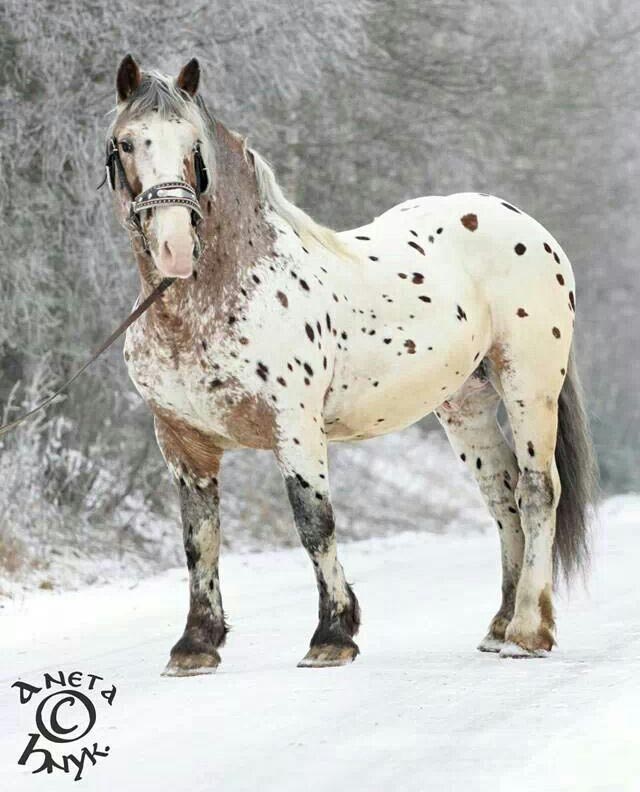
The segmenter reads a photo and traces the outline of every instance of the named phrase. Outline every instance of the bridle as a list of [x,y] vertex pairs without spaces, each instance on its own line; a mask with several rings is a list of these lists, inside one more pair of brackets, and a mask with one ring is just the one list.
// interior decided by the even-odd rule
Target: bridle
[[[106,173],[105,178],[112,192],[116,190],[118,181],[130,196],[130,204],[128,226],[141,237],[144,247],[145,253],[149,253],[149,245],[143,228],[141,214],[147,210],[162,206],[182,206],[190,210],[192,224],[198,235],[198,227],[203,215],[199,200],[201,195],[206,191],[209,185],[208,171],[201,153],[199,140],[195,143],[192,149],[196,182],[195,188],[186,181],[176,180],[159,183],[136,195],[128,180],[120,156],[117,139],[113,136],[107,143],[106,161],[105,165]],[[202,246],[198,236],[198,249]]]

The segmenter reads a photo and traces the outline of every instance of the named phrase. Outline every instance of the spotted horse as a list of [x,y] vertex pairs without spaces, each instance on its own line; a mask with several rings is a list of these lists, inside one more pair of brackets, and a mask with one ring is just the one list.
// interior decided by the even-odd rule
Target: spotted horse
[[[588,555],[587,518],[592,495],[594,462],[571,348],[576,305],[574,276],[566,255],[551,234],[516,206],[491,195],[472,193],[424,197],[404,202],[359,228],[338,233],[321,226],[285,198],[268,164],[238,136],[210,114],[198,91],[201,71],[196,60],[189,61],[176,78],[142,70],[128,55],[117,72],[117,105],[107,144],[107,168],[119,217],[128,230],[139,271],[141,300],[168,277],[176,280],[127,333],[124,354],[131,379],[154,415],[156,438],[179,492],[191,600],[184,633],[172,649],[165,674],[181,676],[215,671],[227,631],[219,583],[219,470],[224,450],[242,447],[273,450],[284,479],[297,530],[314,568],[319,594],[319,622],[300,667],[336,666],[349,663],[358,655],[359,604],[338,559],[327,463],[327,443],[365,439],[398,430],[435,411],[455,451],[475,477],[500,533],[502,561],[502,602],[478,648],[508,657],[543,656],[554,646],[553,584],[560,567],[568,575],[583,566]],[[499,404],[505,407],[514,443],[507,442],[496,417]]]

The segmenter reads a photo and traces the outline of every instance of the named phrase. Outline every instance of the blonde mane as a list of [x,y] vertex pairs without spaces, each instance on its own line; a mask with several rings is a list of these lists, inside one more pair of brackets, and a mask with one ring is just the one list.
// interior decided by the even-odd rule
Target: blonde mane
[[316,243],[342,258],[352,258],[353,254],[348,249],[335,231],[317,223],[306,213],[287,199],[278,184],[273,170],[262,156],[252,149],[247,149],[253,158],[259,196],[262,203],[270,206],[277,215],[293,228],[300,237],[303,243],[311,244]]

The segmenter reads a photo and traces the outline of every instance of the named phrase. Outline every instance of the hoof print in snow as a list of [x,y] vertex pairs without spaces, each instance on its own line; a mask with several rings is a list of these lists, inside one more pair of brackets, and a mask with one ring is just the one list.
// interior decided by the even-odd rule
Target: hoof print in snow
[[500,657],[503,658],[522,659],[533,658],[543,658],[549,655],[549,651],[545,649],[536,649],[530,650],[512,642],[505,642],[500,651]]
[[340,646],[326,645],[312,646],[305,657],[296,665],[301,668],[328,667],[333,667],[346,665],[354,661],[359,652],[358,647],[354,644],[351,646]]

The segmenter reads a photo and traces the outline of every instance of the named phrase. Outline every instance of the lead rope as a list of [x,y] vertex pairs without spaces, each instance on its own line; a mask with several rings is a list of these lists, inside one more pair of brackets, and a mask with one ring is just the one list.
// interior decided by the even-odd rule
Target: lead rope
[[119,326],[98,348],[84,365],[69,379],[50,396],[37,406],[16,419],[0,427],[0,437],[13,430],[50,404],[60,395],[71,386],[84,371],[103,353],[153,304],[158,300],[166,289],[174,282],[176,278],[164,278],[145,300],[143,300]]

